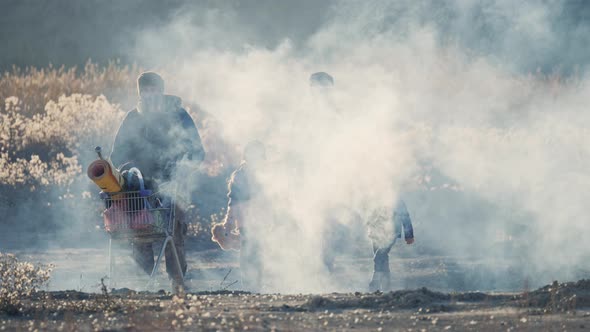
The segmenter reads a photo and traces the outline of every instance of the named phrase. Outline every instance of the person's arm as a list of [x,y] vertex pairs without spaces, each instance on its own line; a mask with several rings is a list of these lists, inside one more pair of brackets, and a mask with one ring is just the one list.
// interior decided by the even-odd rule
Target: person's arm
[[137,130],[135,130],[138,125],[138,114],[136,110],[133,110],[127,113],[118,130],[115,137],[110,156],[111,163],[117,168],[121,165],[125,163],[133,160],[134,148],[134,140],[138,138],[135,137]]
[[396,224],[396,229],[401,226],[403,230],[405,240],[408,244],[412,244],[414,241],[413,227],[409,213],[404,202],[400,200],[397,205],[394,211],[394,220]]
[[239,231],[240,224],[244,222],[242,221],[243,215],[243,207],[244,203],[236,202],[231,202],[231,198],[228,204],[226,217],[224,221],[225,228],[229,229],[231,231],[235,231],[235,230]]
[[183,145],[186,155],[189,160],[195,161],[199,163],[203,161],[205,157],[205,153],[199,133],[197,128],[192,118],[189,113],[185,110],[181,108],[181,113],[180,117],[182,126],[184,133],[181,144]]
[[245,183],[245,175],[240,168],[233,173],[232,174],[228,187],[228,203],[226,215],[222,223],[214,225],[212,229],[212,240],[218,243],[223,250],[239,250],[240,246],[240,236],[239,229],[243,224],[243,213],[242,209],[245,201],[249,199],[249,195],[245,196],[247,183]]
[[238,223],[241,218],[239,206],[238,204],[232,204],[231,199],[229,199],[226,215],[222,223],[214,224],[211,229],[212,237],[212,241],[218,243],[223,250],[240,250],[240,235],[238,229]]
[[190,168],[197,168],[204,159],[204,152],[199,133],[191,117],[185,109],[181,108],[177,108],[173,116],[172,127],[168,137],[174,143],[173,148],[164,159],[162,173],[162,178],[166,181],[170,180],[176,169],[178,163],[184,160],[190,163]]
[[242,210],[243,205],[250,199],[249,187],[244,169],[240,168],[233,173],[230,179],[228,195],[228,209],[227,214],[226,223],[232,230],[239,226],[243,221],[241,220],[243,216]]

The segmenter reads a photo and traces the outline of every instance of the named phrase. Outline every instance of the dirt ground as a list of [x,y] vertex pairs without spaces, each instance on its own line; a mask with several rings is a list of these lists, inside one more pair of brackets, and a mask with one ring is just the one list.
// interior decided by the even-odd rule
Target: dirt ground
[[525,294],[445,293],[434,292],[427,289],[408,290],[385,293],[338,293],[322,295],[307,295],[251,294],[234,291],[200,292],[177,296],[166,292],[135,292],[128,289],[118,289],[100,295],[73,291],[41,292],[25,300],[24,310],[11,314],[3,313],[0,317],[0,329],[9,331],[48,330],[73,331],[85,331],[216,330],[292,331],[296,330],[357,331],[569,331],[586,330],[590,329],[590,280],[575,283],[554,285]]
[[[491,271],[485,270],[486,264],[464,258],[404,255],[403,251],[392,254],[393,292],[367,293],[366,288],[370,277],[371,257],[339,257],[336,261],[336,279],[346,280],[324,294],[252,294],[240,291],[236,254],[217,250],[188,252],[190,270],[187,275],[188,292],[177,297],[170,293],[169,283],[163,270],[152,287],[145,288],[147,279],[140,274],[123,251],[118,252],[115,275],[103,285],[101,281],[107,270],[106,248],[48,249],[42,250],[21,250],[16,253],[22,260],[55,264],[55,269],[47,289],[23,300],[21,310],[0,312],[0,330],[14,331],[51,330],[71,331],[230,330],[263,330],[292,331],[296,330],[363,331],[573,331],[590,329],[590,280],[562,284],[556,283],[533,290],[523,287],[521,276],[510,267],[500,263]],[[480,285],[488,285],[495,290],[475,291]]]

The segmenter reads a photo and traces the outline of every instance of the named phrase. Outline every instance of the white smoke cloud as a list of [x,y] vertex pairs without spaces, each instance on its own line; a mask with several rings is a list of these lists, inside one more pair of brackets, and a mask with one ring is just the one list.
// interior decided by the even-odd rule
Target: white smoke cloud
[[[490,258],[503,257],[522,262],[522,275],[538,283],[576,276],[574,268],[590,255],[583,241],[590,231],[584,215],[587,198],[588,134],[584,98],[589,88],[586,80],[566,82],[551,77],[526,75],[514,70],[514,64],[537,65],[535,54],[555,44],[551,20],[560,3],[539,4],[531,2],[489,1],[479,5],[461,1],[450,1],[442,8],[430,8],[440,2],[397,2],[393,4],[378,2],[343,2],[333,8],[331,19],[308,40],[304,50],[294,48],[288,39],[273,49],[240,44],[241,33],[249,29],[229,24],[231,13],[204,14],[204,19],[195,21],[191,13],[181,13],[172,24],[142,33],[138,56],[152,63],[159,63],[171,92],[202,105],[223,123],[225,140],[239,147],[254,139],[263,140],[269,151],[269,162],[257,172],[268,200],[255,206],[260,213],[251,215],[251,220],[263,223],[259,231],[268,272],[268,290],[287,292],[339,290],[339,280],[332,280],[320,261],[324,234],[330,230],[327,216],[340,207],[362,213],[384,206],[392,208],[397,197],[405,198],[414,221],[417,245],[441,254],[470,254]],[[314,71],[327,71],[335,77],[335,88],[327,95],[312,90],[307,80]],[[463,40],[485,39],[499,49],[490,56],[487,46],[454,42],[452,37],[462,35]],[[497,249],[497,243],[511,237],[516,249],[506,255]],[[471,30],[474,24],[482,24],[484,28]],[[428,15],[445,12],[442,18]],[[352,224],[345,216],[340,222]]]

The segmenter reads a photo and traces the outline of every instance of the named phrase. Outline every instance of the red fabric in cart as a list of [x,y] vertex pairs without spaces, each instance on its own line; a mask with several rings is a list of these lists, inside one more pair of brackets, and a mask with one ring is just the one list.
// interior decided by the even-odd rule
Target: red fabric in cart
[[154,216],[147,208],[133,209],[130,205],[128,199],[123,198],[113,201],[110,207],[103,212],[105,229],[108,232],[114,232],[128,230],[143,230],[148,229],[154,225]]

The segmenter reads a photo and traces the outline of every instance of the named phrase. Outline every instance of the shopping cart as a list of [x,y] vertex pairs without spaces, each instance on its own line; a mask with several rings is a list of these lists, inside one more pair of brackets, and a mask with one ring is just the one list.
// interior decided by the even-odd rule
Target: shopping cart
[[141,173],[135,168],[131,168],[128,173],[129,176],[136,176],[139,181],[139,191],[126,191],[114,193],[101,192],[100,195],[105,204],[105,209],[103,213],[104,227],[109,236],[108,255],[108,263],[109,267],[108,278],[110,286],[115,282],[115,256],[112,249],[115,243],[130,244],[161,244],[161,248],[155,262],[146,288],[149,288],[151,283],[154,279],[166,250],[167,246],[171,246],[175,267],[183,277],[180,261],[173,236],[175,229],[175,205],[176,191],[172,185],[163,186],[156,192],[145,188]]

